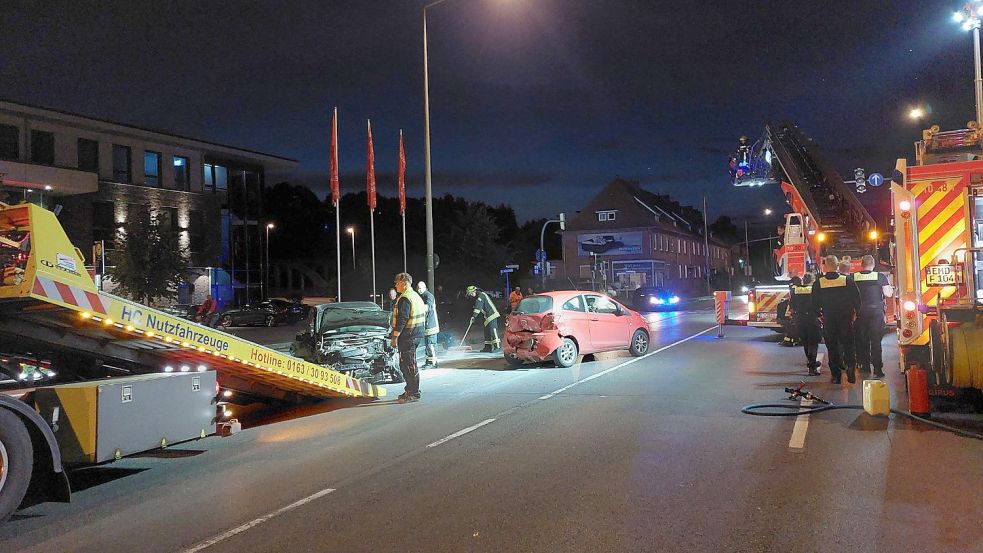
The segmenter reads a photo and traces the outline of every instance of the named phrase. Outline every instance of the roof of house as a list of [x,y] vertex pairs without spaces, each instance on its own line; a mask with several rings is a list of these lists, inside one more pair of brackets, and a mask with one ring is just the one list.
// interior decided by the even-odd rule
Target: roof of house
[[[704,228],[702,212],[690,206],[685,206],[667,195],[656,194],[641,188],[639,182],[618,178],[614,178],[598,194],[594,196],[580,212],[572,218],[568,228],[572,230],[605,230],[609,228],[634,228],[639,227],[658,228],[670,233],[702,237]],[[598,221],[597,211],[617,211],[615,222],[608,224]],[[715,237],[711,236],[710,241],[725,247],[730,246],[727,242]]]

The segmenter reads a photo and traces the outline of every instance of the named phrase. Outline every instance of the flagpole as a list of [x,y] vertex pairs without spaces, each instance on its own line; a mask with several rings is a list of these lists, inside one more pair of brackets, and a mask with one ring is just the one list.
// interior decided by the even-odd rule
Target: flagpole
[[374,233],[374,210],[370,209],[370,239],[372,254],[372,280],[373,300],[375,303],[377,294],[376,281],[376,263],[375,256]]
[[[340,225],[340,201],[339,194],[332,190],[336,219],[336,267],[337,291],[336,302],[342,302],[341,289],[341,265],[340,234],[341,230]],[[337,171],[337,106],[334,110],[332,124],[332,147],[331,152],[332,158],[331,162],[332,176],[333,180],[338,178]],[[331,186],[334,187],[334,182]]]
[[407,265],[407,251],[406,228],[406,216],[404,211],[402,218],[402,222],[403,244],[404,272],[408,272]]
[[399,135],[399,156],[398,185],[398,192],[402,222],[403,251],[404,265],[404,272],[408,272],[407,253],[406,224],[405,201],[405,156],[403,142],[403,132],[400,128]]

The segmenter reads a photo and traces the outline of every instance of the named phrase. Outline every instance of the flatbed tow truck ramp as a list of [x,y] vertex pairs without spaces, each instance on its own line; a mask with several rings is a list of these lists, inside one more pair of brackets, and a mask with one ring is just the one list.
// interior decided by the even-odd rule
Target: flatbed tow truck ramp
[[[71,243],[54,213],[33,204],[0,205],[0,361],[27,360],[23,366],[41,365],[52,378],[20,392],[0,393],[0,522],[6,519],[18,506],[27,492],[44,500],[66,500],[71,495],[61,462],[97,462],[215,433],[218,420],[218,389],[235,391],[247,396],[284,400],[307,398],[384,398],[386,389],[237,337],[98,290],[85,268],[81,253]],[[140,416],[140,409],[133,411],[130,425],[115,425],[121,432],[109,436],[112,425],[96,423],[97,416],[126,420],[126,412],[109,405],[109,394],[119,404],[136,405],[145,400],[145,412],[157,412],[155,417]],[[109,453],[90,451],[85,455],[72,455],[80,444],[102,444],[114,441]],[[215,418],[202,424],[201,411],[213,410]],[[188,386],[167,384],[169,380],[189,382]],[[173,436],[176,427],[186,429]]]

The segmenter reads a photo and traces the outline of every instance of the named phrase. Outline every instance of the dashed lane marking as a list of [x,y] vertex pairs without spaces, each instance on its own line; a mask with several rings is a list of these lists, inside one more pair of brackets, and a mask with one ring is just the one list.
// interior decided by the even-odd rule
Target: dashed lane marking
[[563,392],[586,382],[593,380],[637,362],[641,361],[668,349],[688,341],[717,328],[715,325],[702,331],[662,347],[645,355],[631,359],[620,364],[590,376],[574,382],[570,384],[545,395],[539,397],[538,400],[547,400]]
[[[809,422],[809,415],[805,414],[796,417],[788,448],[795,450],[802,450],[805,444],[805,440]],[[809,399],[803,399],[800,403],[800,407],[805,408],[811,407],[814,403]]]
[[235,536],[267,521],[297,508],[320,498],[335,491],[333,488],[328,488],[306,497],[230,530],[211,538],[183,551],[182,553],[196,553],[220,542]]
[[494,422],[497,418],[489,418],[475,425],[468,427],[427,445],[427,448],[432,448],[440,445],[458,437],[462,436],[490,423]]

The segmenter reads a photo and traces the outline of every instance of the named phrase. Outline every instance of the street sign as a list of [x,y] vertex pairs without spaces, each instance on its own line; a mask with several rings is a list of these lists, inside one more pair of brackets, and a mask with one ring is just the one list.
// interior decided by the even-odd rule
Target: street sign
[[546,253],[543,249],[538,249],[536,252],[536,260],[537,262],[541,262],[545,260],[546,258]]
[[515,271],[519,269],[519,265],[517,264],[508,264],[510,265],[506,265],[505,268],[514,270]]
[[926,285],[933,287],[956,286],[959,282],[957,267],[949,264],[937,264],[935,265],[930,265],[926,267]]
[[500,274],[506,274],[516,272],[514,271],[516,270],[511,267],[507,267],[500,270]]
[[868,178],[868,183],[873,187],[878,187],[884,184],[885,179],[882,174],[878,173],[871,173]]

